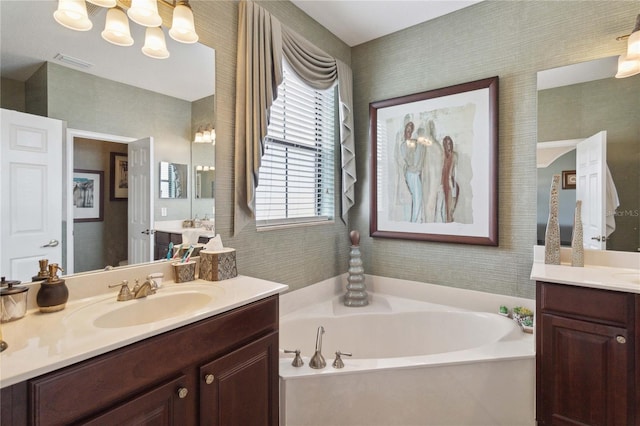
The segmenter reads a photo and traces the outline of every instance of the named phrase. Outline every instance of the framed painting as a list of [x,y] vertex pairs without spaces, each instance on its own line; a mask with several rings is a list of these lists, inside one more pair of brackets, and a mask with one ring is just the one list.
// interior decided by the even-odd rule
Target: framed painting
[[577,180],[576,175],[576,170],[570,170],[566,171],[562,171],[562,189],[576,189],[576,184]]
[[370,108],[371,168],[371,194],[370,236],[375,237],[498,246],[497,177],[498,135],[498,76],[480,80],[371,103]]
[[86,222],[103,221],[103,207],[104,171],[99,171],[78,169],[74,169],[73,178],[73,198],[74,222]]
[[110,201],[127,200],[128,196],[128,154],[123,153],[110,152],[110,174],[111,178],[110,187]]

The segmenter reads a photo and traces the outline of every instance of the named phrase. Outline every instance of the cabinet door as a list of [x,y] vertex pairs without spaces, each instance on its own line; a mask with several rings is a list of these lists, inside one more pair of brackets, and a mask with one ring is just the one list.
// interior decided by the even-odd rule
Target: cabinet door
[[185,377],[183,376],[154,388],[135,397],[129,401],[117,406],[94,418],[80,424],[87,425],[144,425],[165,426],[183,424],[186,414],[187,399],[196,397],[184,387]]
[[629,389],[631,376],[628,372],[633,347],[626,342],[629,338],[626,329],[598,324],[546,314],[542,314],[542,340],[540,349],[541,365],[538,381],[542,397],[538,420],[541,424],[552,425],[614,425],[627,426],[629,421]]
[[278,373],[278,333],[274,332],[256,341],[207,364],[200,367],[200,425],[210,425],[277,426],[279,416]]

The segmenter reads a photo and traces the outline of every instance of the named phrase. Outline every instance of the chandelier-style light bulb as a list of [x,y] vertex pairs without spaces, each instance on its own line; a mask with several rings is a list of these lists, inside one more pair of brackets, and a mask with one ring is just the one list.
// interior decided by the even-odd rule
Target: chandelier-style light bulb
[[181,1],[176,5],[173,14],[172,26],[168,34],[176,41],[189,44],[197,42],[199,38],[195,31],[194,20],[193,13],[187,1]]
[[169,51],[167,50],[164,33],[160,27],[150,27],[146,29],[145,36],[145,43],[142,49],[142,52],[149,57],[157,59],[164,59],[169,57],[170,55]]
[[640,73],[640,13],[636,19],[636,23],[634,28],[627,41],[627,52],[619,57],[618,64],[618,69],[615,78],[623,78],[632,76]]
[[162,25],[162,19],[159,14],[156,0],[132,0],[131,7],[127,12],[129,18],[140,25],[148,27],[157,27]]
[[130,46],[134,44],[134,40],[131,36],[130,31],[129,22],[126,15],[123,10],[117,7],[108,10],[105,24],[105,28],[101,35],[103,39],[113,44],[120,46]]
[[57,9],[53,15],[55,20],[61,25],[67,28],[78,31],[87,31],[91,29],[93,25],[89,19],[87,12],[85,0],[59,0]]
[[116,0],[86,0],[89,2],[100,7],[111,8],[116,6]]

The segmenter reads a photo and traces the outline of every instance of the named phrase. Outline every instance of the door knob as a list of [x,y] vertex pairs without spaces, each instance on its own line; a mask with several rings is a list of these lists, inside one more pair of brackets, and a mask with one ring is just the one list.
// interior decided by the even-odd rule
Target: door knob
[[597,236],[595,237],[591,237],[592,240],[596,240],[597,241],[602,242],[606,241],[606,236]]
[[209,385],[213,383],[215,379],[215,378],[213,374],[209,374],[205,375],[205,383]]
[[54,247],[58,246],[59,242],[58,240],[52,239],[46,244],[40,247],[43,248],[50,247]]

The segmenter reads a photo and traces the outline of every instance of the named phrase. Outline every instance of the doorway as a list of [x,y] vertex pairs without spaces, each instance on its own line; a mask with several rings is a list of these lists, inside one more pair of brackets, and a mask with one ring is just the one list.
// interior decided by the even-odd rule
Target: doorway
[[[127,247],[129,238],[128,225],[128,199],[111,196],[110,188],[113,179],[111,167],[111,153],[128,155],[128,144],[136,140],[135,138],[71,129],[67,129],[65,168],[68,182],[73,182],[74,170],[94,170],[103,172],[102,219],[98,220],[77,222],[74,218],[73,184],[67,185],[65,201],[67,222],[66,233],[66,258],[67,274],[100,269],[110,266],[118,266],[128,263]],[[81,257],[76,254],[82,253]]]

